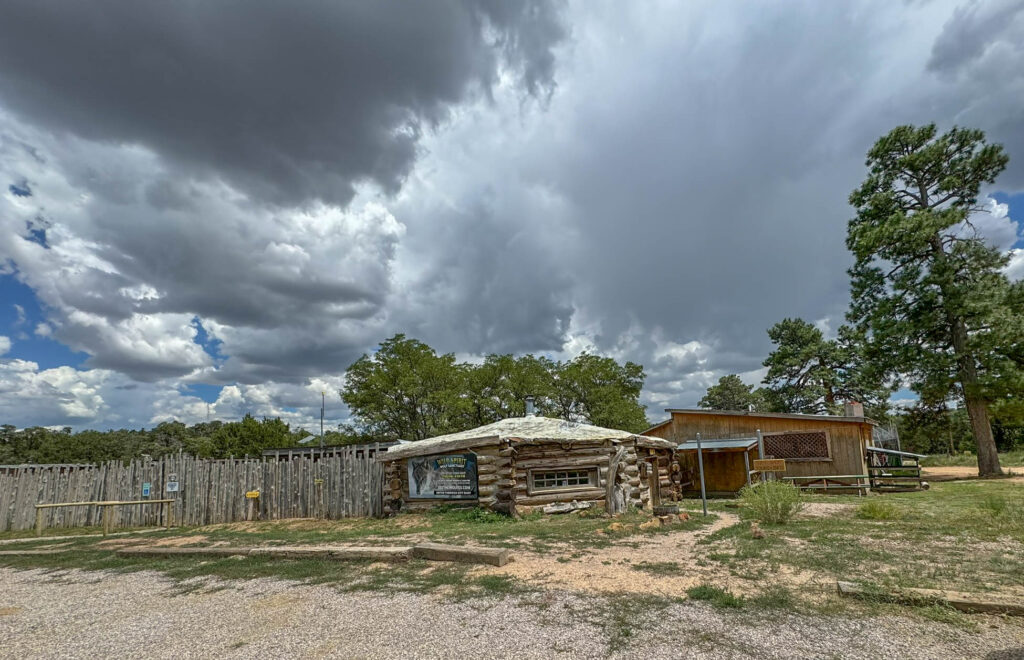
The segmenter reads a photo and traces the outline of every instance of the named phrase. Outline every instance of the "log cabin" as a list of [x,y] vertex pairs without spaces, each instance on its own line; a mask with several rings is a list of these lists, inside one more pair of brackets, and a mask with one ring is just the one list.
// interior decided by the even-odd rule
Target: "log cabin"
[[510,418],[466,431],[395,445],[376,457],[384,466],[384,508],[392,512],[420,511],[441,505],[470,505],[512,515],[556,503],[584,503],[618,513],[629,507],[650,508],[659,504],[663,492],[672,486],[674,444],[670,441],[622,431],[528,414],[524,417]]
[[[824,481],[813,477],[827,477],[824,483],[867,483],[867,448],[872,445],[872,431],[878,423],[864,416],[861,404],[847,404],[844,416],[709,410],[705,409],[667,409],[670,418],[644,431],[644,435],[667,439],[677,446],[677,459],[684,475],[682,480],[684,492],[691,494],[698,491],[697,456],[694,440],[701,434],[706,490],[711,496],[731,496],[747,485],[750,468],[758,458],[785,459],[785,472],[778,475],[803,487],[816,487]],[[759,456],[757,431],[762,433],[765,456]]]

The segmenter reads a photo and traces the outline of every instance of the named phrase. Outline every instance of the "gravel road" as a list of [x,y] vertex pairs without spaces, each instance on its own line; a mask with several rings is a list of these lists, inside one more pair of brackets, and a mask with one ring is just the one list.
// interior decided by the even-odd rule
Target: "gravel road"
[[182,593],[181,586],[155,573],[113,574],[69,570],[56,573],[0,569],[0,658],[269,658],[294,657],[389,658],[593,658],[597,657],[718,658],[986,658],[993,660],[1024,658],[1024,622],[980,616],[981,630],[971,633],[942,624],[895,617],[863,619],[795,615],[782,613],[724,612],[701,603],[683,603],[637,618],[613,600],[598,608],[593,598],[558,592],[454,603],[432,595],[344,593],[328,586],[309,586],[274,580],[209,583],[206,589]]

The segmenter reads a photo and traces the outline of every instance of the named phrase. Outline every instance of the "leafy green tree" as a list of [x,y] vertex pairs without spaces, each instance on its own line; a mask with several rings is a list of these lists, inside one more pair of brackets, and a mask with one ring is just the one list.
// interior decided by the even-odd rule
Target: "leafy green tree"
[[467,370],[456,363],[453,354],[438,355],[431,347],[417,340],[398,334],[382,343],[374,356],[364,355],[347,369],[345,386],[340,395],[367,434],[373,438],[417,440],[460,430],[466,419],[469,404],[465,395]]
[[709,387],[706,394],[699,402],[699,407],[715,410],[762,410],[765,404],[761,391],[755,391],[752,385],[748,385],[742,382],[738,375],[730,374],[720,378],[717,384]]
[[467,393],[471,404],[468,423],[469,428],[494,422],[505,418],[525,415],[525,398],[532,395],[542,409],[553,390],[555,364],[547,358],[528,355],[518,357],[507,355],[488,355],[481,365],[467,367]]
[[542,410],[547,414],[571,421],[581,421],[600,426],[640,433],[648,426],[644,406],[638,402],[645,378],[643,367],[630,361],[621,366],[612,358],[598,356],[584,352],[572,360],[555,364],[553,373],[554,379],[551,395],[543,404]]
[[357,423],[349,432],[377,440],[403,439],[416,440],[467,429],[525,413],[525,397],[534,396],[539,414],[637,432],[647,427],[647,421],[639,397],[645,377],[641,366],[630,362],[620,366],[614,359],[585,353],[569,361],[555,362],[547,358],[534,356],[490,355],[479,365],[456,363],[453,354],[439,355],[423,342],[397,335],[382,343],[374,357],[364,355],[347,370],[345,387],[340,393]]
[[264,449],[279,447],[297,446],[300,434],[291,432],[289,425],[278,418],[265,418],[260,421],[248,414],[241,421],[222,424],[212,434],[210,446],[212,450],[209,457],[219,458],[251,456],[259,457]]
[[889,373],[894,381],[905,377],[926,402],[937,402],[956,394],[964,400],[977,446],[980,475],[1001,474],[988,408],[1007,389],[1003,382],[1020,383],[1021,362],[1012,356],[1024,340],[1020,308],[1013,309],[1018,294],[1002,272],[1008,258],[978,237],[969,219],[972,213],[984,210],[976,204],[981,185],[993,182],[1009,161],[1001,146],[987,144],[981,131],[957,128],[938,136],[934,124],[921,127],[900,126],[879,140],[867,154],[868,178],[849,198],[857,213],[849,223],[847,245],[856,258],[851,270],[852,302],[848,317],[868,343],[868,358]]

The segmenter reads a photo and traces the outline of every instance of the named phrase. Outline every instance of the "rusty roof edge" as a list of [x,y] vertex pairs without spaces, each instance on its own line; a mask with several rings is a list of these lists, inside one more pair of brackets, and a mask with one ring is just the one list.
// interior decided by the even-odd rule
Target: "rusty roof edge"
[[[669,408],[664,410],[670,414],[707,414],[729,416],[737,416],[771,418],[796,419],[827,421],[846,423],[865,423],[878,426],[879,422],[867,417],[853,417],[829,415],[817,415],[793,413],[784,413],[726,410],[700,409]],[[662,422],[649,430],[666,423]]]

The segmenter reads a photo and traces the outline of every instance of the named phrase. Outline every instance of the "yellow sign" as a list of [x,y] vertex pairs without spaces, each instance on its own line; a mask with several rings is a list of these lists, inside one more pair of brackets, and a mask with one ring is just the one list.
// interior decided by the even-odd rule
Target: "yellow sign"
[[318,479],[314,479],[314,484],[317,485],[322,485],[324,481],[322,478],[316,478]]
[[786,464],[784,459],[760,459],[753,461],[754,470],[762,472],[786,472]]
[[260,495],[260,491],[258,490],[255,490],[251,491],[247,491],[244,496],[248,499],[258,499]]

